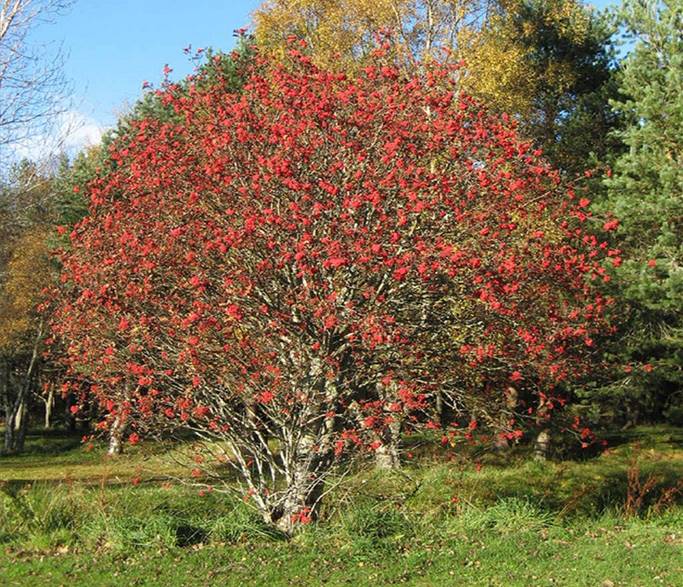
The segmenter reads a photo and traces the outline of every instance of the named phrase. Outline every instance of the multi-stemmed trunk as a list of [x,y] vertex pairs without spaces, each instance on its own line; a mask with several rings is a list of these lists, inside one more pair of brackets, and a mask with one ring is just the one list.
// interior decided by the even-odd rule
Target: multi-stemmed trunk
[[15,453],[23,451],[28,424],[28,416],[26,406],[20,395],[14,402],[5,400],[5,411],[6,415],[4,437],[4,451],[7,453]]
[[276,528],[288,536],[293,535],[298,526],[306,520],[312,520],[316,518],[323,491],[323,480],[328,469],[328,463],[322,462],[329,459],[329,454],[313,454],[314,438],[308,437],[301,442],[296,457],[290,467],[286,480],[286,492],[284,498],[274,512],[271,512],[269,521],[274,524]]
[[6,415],[4,441],[4,451],[10,453],[17,453],[23,451],[28,425],[29,416],[28,411],[28,389],[26,385],[22,385],[16,398],[12,402],[9,396],[9,381],[6,379],[5,388],[5,411]]
[[[323,363],[314,359],[309,369],[309,387],[307,391],[301,390],[301,395],[309,398],[300,411],[294,412],[274,410],[268,414],[259,410],[247,409],[248,428],[255,432],[251,437],[242,436],[239,442],[232,442],[240,475],[247,483],[254,495],[255,503],[260,510],[265,522],[274,527],[287,536],[292,536],[301,525],[316,519],[324,492],[335,461],[335,442],[338,425],[337,413],[340,380],[323,377]],[[274,440],[277,450],[269,448],[269,440]],[[249,468],[249,461],[260,461]],[[243,443],[248,438],[253,441],[250,445]]]

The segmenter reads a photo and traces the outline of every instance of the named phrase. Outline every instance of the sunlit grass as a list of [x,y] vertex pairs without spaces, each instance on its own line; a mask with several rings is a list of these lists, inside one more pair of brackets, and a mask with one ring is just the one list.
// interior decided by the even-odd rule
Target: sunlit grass
[[[458,585],[680,585],[683,574],[683,506],[655,507],[662,491],[683,477],[683,433],[675,427],[640,428],[619,439],[612,439],[612,448],[596,457],[538,463],[521,450],[506,454],[472,454],[462,447],[451,454],[419,446],[401,471],[390,473],[359,469],[327,497],[320,522],[309,525],[290,542],[268,528],[242,498],[215,493],[203,494],[186,485],[168,482],[164,477],[183,473],[158,444],[138,445],[119,457],[107,458],[101,447],[89,452],[65,436],[31,437],[28,454],[0,459],[0,567],[0,584],[17,585],[231,585],[410,585],[423,586]],[[659,482],[635,516],[624,515],[628,472],[636,463],[642,478],[655,475]],[[137,486],[130,481],[139,475],[144,481]]]

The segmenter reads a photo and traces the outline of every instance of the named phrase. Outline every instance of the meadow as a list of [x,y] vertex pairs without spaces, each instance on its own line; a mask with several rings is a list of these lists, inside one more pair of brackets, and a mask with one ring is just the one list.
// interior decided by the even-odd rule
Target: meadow
[[325,502],[320,518],[289,541],[266,526],[243,499],[216,492],[205,494],[183,482],[184,471],[172,462],[165,446],[144,443],[115,458],[106,457],[101,446],[86,452],[78,438],[56,433],[30,435],[26,453],[0,459],[0,575],[3,585],[162,585],[166,586],[207,585],[405,585],[426,586],[454,585],[683,586],[683,509],[680,490],[683,476],[683,430],[672,426],[640,427],[611,438],[609,448],[601,454],[578,454],[562,461],[535,462],[522,447],[498,454],[468,447],[445,451],[423,436],[413,448],[414,456],[399,471],[383,472],[362,466],[338,486]]

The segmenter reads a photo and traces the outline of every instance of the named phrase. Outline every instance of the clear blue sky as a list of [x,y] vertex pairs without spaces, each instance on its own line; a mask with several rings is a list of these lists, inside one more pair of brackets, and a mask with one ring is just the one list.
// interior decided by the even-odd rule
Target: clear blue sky
[[[194,48],[210,46],[226,50],[233,46],[232,31],[249,24],[251,12],[260,4],[258,0],[77,0],[69,12],[50,25],[44,25],[35,33],[40,41],[62,43],[67,53],[66,74],[73,82],[75,95],[75,109],[92,123],[104,127],[114,123],[117,115],[140,96],[142,81],[159,82],[165,63],[174,68],[173,78],[182,77],[192,69],[182,49],[191,44]],[[589,2],[600,9],[609,4],[612,0],[593,0]]]
[[104,126],[112,124],[116,118],[116,113],[135,101],[141,93],[142,81],[147,80],[156,83],[161,79],[163,66],[168,63],[174,70],[173,78],[183,77],[193,68],[181,49],[191,44],[194,48],[210,46],[229,50],[233,45],[232,30],[248,25],[251,13],[260,2],[252,0],[77,0],[72,8],[52,24],[43,25],[36,32],[35,37],[42,42],[62,43],[67,54],[66,75],[74,84],[75,108]]

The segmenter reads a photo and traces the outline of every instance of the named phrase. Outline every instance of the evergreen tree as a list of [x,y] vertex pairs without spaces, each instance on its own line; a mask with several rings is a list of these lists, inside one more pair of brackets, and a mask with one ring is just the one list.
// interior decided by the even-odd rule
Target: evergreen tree
[[609,100],[617,91],[613,82],[614,62],[610,40],[613,30],[606,18],[576,0],[561,0],[554,2],[535,0],[515,0],[508,3],[500,26],[509,40],[520,48],[526,73],[534,82],[527,100],[527,111],[521,114],[522,130],[544,150],[546,156],[561,169],[572,174],[580,174],[597,159],[603,158],[610,149],[609,134],[619,118],[609,109]]
[[625,60],[619,79],[621,98],[613,103],[614,110],[626,119],[625,128],[618,134],[628,149],[616,160],[612,177],[607,180],[608,198],[605,206],[615,214],[620,224],[615,235],[624,254],[624,263],[616,269],[615,284],[624,303],[632,309],[624,338],[620,342],[618,355],[624,366],[624,377],[611,387],[611,396],[626,403],[631,420],[644,417],[673,416],[681,399],[683,378],[683,206],[683,0],[625,0],[619,12],[621,23],[635,45]]

